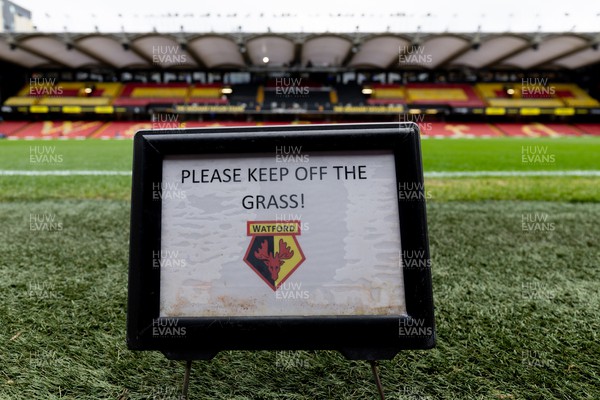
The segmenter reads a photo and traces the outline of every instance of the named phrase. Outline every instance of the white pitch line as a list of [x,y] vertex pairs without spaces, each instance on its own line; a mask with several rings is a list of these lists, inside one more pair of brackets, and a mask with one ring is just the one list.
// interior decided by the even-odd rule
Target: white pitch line
[[[593,177],[600,176],[600,170],[547,170],[543,171],[430,171],[423,173],[426,178],[444,178],[467,177],[531,177],[540,176],[551,177],[556,176]],[[90,170],[0,170],[0,176],[131,176],[131,171]]]
[[131,176],[131,171],[121,171],[99,170],[0,170],[0,176]]
[[600,176],[600,170],[546,170],[542,171],[433,171],[425,172],[424,176],[428,178],[443,178],[466,177],[531,177],[540,176],[544,177],[567,176],[580,177]]

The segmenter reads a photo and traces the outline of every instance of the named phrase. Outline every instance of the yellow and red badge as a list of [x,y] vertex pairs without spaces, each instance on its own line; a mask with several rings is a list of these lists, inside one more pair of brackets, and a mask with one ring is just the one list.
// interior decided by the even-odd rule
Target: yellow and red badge
[[286,279],[304,262],[305,258],[296,237],[301,234],[301,221],[247,221],[247,235],[252,237],[247,251],[243,259],[275,292]]

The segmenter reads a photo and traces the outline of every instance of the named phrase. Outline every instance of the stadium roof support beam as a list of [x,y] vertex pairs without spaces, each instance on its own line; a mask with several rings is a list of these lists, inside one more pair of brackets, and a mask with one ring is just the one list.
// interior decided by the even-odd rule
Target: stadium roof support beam
[[183,32],[178,34],[178,44],[190,55],[200,69],[206,69],[206,65],[198,55],[193,47],[189,45],[188,37]]
[[[187,50],[183,50],[178,42],[176,37],[166,34],[163,35],[155,33],[151,33],[136,37],[132,42],[131,48],[135,49],[141,54],[145,55],[145,59],[150,59],[149,63],[163,70],[176,67],[184,67],[197,68],[198,66]],[[190,56],[191,61],[186,57]]]
[[[476,37],[469,42],[469,45],[449,56],[444,60],[437,65],[437,68],[448,68],[453,62],[471,51],[477,51],[481,47],[481,43],[480,34],[478,33]],[[475,50],[474,46],[478,46]]]
[[234,40],[236,44],[243,59],[244,63],[246,67],[250,67],[251,66],[251,62],[247,49],[245,35],[240,33],[235,35],[235,39]]
[[89,51],[86,47],[82,46],[80,46],[77,40],[73,40],[70,44],[73,48],[93,59],[97,61],[97,63],[98,67],[102,67],[109,66],[115,68],[115,65],[114,65],[107,60],[98,56],[92,52]]
[[311,35],[299,41],[301,52],[297,54],[297,58],[303,66],[310,64],[319,67],[338,67],[342,65],[351,51],[353,44],[350,38],[342,35],[332,34],[325,34],[321,35]]
[[250,62],[247,58],[247,51],[240,49],[240,42],[243,47],[242,38],[235,35],[231,36],[209,34],[211,35],[202,35],[188,39],[188,48],[195,53],[207,69],[222,68],[237,68],[242,69],[247,68]]
[[25,46],[19,41],[17,45],[17,47],[39,58],[46,59],[50,61],[56,65],[57,66],[59,66],[63,68],[69,68],[71,67],[59,59],[51,55],[45,54],[44,52],[44,54],[35,49],[33,49],[25,45]]
[[153,64],[152,62],[152,58],[150,57],[146,54],[142,52],[138,49],[131,45],[131,43],[130,43],[126,51],[130,51],[135,54],[141,58],[147,63],[148,67],[152,66]]
[[499,65],[505,60],[510,58],[524,51],[529,48],[531,46],[529,42],[526,42],[521,46],[507,53],[480,66],[479,69],[484,69]]
[[105,65],[102,61],[78,49],[70,38],[65,38],[64,35],[53,35],[34,34],[23,37],[19,42],[21,46],[31,52],[38,54],[70,69],[82,68],[91,66],[100,67]]
[[489,34],[480,38],[477,48],[473,48],[473,45],[462,54],[456,57],[448,63],[447,67],[457,66],[466,67],[473,69],[477,69],[501,59],[524,49],[529,45],[528,39],[514,34],[501,34],[503,35]]
[[246,67],[250,67],[252,64],[250,57],[249,57],[246,45],[245,41],[244,43],[243,41],[241,45],[240,43],[240,50],[244,49],[243,50],[242,55]]
[[148,62],[134,51],[130,51],[130,48],[124,49],[123,42],[120,37],[105,35],[92,34],[90,35],[84,35],[74,40],[79,49],[85,49],[89,55],[101,60],[106,64],[118,69],[136,67],[149,67]]
[[411,56],[425,58],[425,61],[413,62],[406,62],[404,66],[411,67],[419,67],[431,70],[439,68],[443,64],[456,57],[461,53],[470,49],[470,40],[460,35],[448,34],[445,35],[430,35],[424,40],[419,40],[412,44],[408,59],[410,60]]
[[528,68],[539,68],[550,63],[552,63],[556,60],[557,60],[568,57],[572,55],[580,52],[589,48],[593,45],[593,41],[591,41],[584,44],[583,44],[575,49],[569,50],[559,55],[554,56],[549,59],[534,65]]
[[39,67],[43,65],[50,65],[51,63],[49,59],[40,55],[38,55],[22,48],[18,46],[18,42],[14,37],[0,35],[1,40],[0,41],[0,58],[6,61],[10,62],[29,68]]
[[352,57],[347,66],[354,69],[368,68],[375,69],[385,69],[398,62],[399,59],[400,47],[409,45],[410,41],[403,37],[397,35],[387,34],[382,35],[372,35],[362,38],[361,47]]
[[261,65],[267,67],[273,66],[278,67],[288,67],[294,65],[294,49],[295,51],[294,39],[286,36],[273,34],[257,35],[255,37],[248,39],[246,45],[252,65],[256,67]]
[[197,68],[203,69],[207,69],[206,65],[204,63],[195,51],[195,50],[188,45],[187,42],[179,42],[179,44],[185,47],[187,54],[189,54],[197,65]]
[[600,50],[594,49],[590,45],[590,47],[571,55],[559,58],[558,60],[554,60],[553,63],[562,68],[575,69],[583,67],[592,64],[600,62]]
[[350,49],[346,55],[346,56],[343,61],[342,59],[341,65],[345,67],[347,67],[350,62],[352,59],[355,53],[359,51],[360,47],[362,44],[362,42],[358,40],[354,40]]
[[538,66],[550,63],[555,59],[576,49],[584,48],[587,43],[585,39],[578,35],[569,34],[561,35],[554,35],[548,34],[542,37],[539,33],[535,35],[530,43],[530,48],[503,60],[503,63],[523,69],[535,68]]
[[303,45],[303,41],[298,39],[294,40],[294,55],[292,63],[292,66],[296,66],[302,67],[304,66],[302,62]]
[[[121,45],[125,51],[130,51],[145,61],[148,66],[149,67],[153,65],[152,58],[143,52],[136,48],[133,44],[132,36],[124,32],[122,34]],[[133,35],[134,40],[139,37],[144,35]]]

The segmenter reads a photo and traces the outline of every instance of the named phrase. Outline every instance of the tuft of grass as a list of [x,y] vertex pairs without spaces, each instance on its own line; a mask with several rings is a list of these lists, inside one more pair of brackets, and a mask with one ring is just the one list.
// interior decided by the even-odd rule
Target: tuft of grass
[[92,200],[96,199],[117,200],[130,200],[132,176],[1,176],[0,181],[0,200],[9,202],[23,200],[33,201],[54,200]]
[[[430,351],[404,351],[393,360],[380,363],[383,384],[389,399],[600,399],[600,340],[600,294],[598,290],[600,250],[596,242],[600,234],[600,203],[484,201],[480,202],[432,202],[427,205],[438,340],[438,346]],[[181,389],[184,365],[152,352],[131,352],[125,346],[125,336],[129,203],[125,200],[62,200],[0,202],[0,226],[3,232],[0,244],[0,290],[4,297],[0,305],[0,399],[176,399]],[[368,364],[348,361],[335,352],[252,352],[226,351],[210,362],[196,362],[192,371],[190,399],[357,399],[378,398]],[[62,228],[51,231],[31,230],[31,214],[53,215]],[[547,225],[535,230],[524,230],[523,223],[533,215],[542,216]]]
[[513,177],[447,178],[442,179],[430,178],[425,178],[425,189],[429,199],[433,201],[468,201],[501,200],[552,201],[583,202],[600,202],[600,177],[568,177],[564,176],[548,177]]

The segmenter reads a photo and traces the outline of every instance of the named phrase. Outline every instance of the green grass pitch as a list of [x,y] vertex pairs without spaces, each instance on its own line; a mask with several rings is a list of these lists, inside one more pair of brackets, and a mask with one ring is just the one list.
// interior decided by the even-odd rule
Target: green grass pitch
[[[432,351],[404,351],[393,360],[381,362],[382,381],[388,399],[600,399],[600,245],[600,176],[506,176],[498,177],[426,178],[426,189],[430,194],[427,206],[438,344]],[[130,176],[12,176],[0,175],[0,294],[0,399],[178,399],[183,375],[183,363],[166,360],[160,353],[127,351],[125,343]],[[196,362],[192,371],[190,399],[377,399],[377,392],[367,363],[346,361],[337,352],[223,352],[210,362]],[[422,142],[425,171],[600,171],[600,138],[520,139],[428,139]],[[131,141],[5,141],[0,141],[0,171],[85,170],[129,171],[131,167]],[[34,146],[51,146],[61,162],[30,162]],[[54,230],[31,230],[31,215],[53,215]],[[555,157],[553,162],[523,162],[522,156],[531,147]],[[543,216],[545,224],[529,230],[522,223],[532,216]]]

